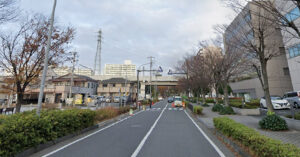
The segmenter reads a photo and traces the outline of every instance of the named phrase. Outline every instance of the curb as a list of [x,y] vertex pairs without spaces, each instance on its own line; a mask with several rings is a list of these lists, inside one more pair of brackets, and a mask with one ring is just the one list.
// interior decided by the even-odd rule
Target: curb
[[206,125],[198,116],[193,114],[194,113],[190,111],[191,115],[191,117],[193,117],[204,126],[205,126],[207,130],[211,131],[217,138],[218,139],[222,142],[228,145],[229,145],[230,149],[235,153],[236,153],[241,156],[244,157],[252,157],[246,152],[238,145],[233,141],[231,140],[216,129],[214,128],[212,128]]
[[[44,149],[54,145],[58,143],[62,142],[77,136],[92,130],[94,130],[98,128],[101,128],[120,120],[121,119],[122,119],[129,116],[128,112],[123,114],[118,116],[114,118],[110,119],[104,121],[89,127],[81,130],[77,132],[61,137],[56,139],[52,141],[49,141],[45,143],[37,145],[36,147],[32,147],[23,151],[23,152],[17,154],[16,157],[26,157],[38,152]],[[138,110],[135,110],[134,113],[138,112]]]
[[228,145],[232,148],[234,152],[238,153],[240,156],[245,157],[250,157],[252,156],[247,153],[238,145],[233,141],[228,138],[226,138],[228,137],[222,134],[222,133],[215,129],[215,135],[220,138],[221,138],[222,142],[223,142]]

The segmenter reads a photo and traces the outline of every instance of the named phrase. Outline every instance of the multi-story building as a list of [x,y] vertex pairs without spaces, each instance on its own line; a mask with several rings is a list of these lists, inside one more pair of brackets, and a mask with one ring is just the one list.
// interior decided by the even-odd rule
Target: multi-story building
[[[294,91],[300,91],[300,42],[300,38],[292,28],[285,27],[281,29],[281,30],[283,37],[283,41],[285,48],[286,52],[286,57],[288,62],[289,70]],[[275,4],[278,9],[281,13],[283,15],[289,20],[294,22],[294,23],[299,29],[300,25],[300,12],[299,8],[295,5],[293,1],[289,1],[275,0]]]
[[136,81],[132,81],[122,78],[111,78],[109,79],[100,81],[99,84],[99,86],[97,92],[99,96],[113,96],[111,97],[118,96],[124,96],[122,95],[130,96],[133,98],[135,98],[136,97],[137,87]]
[[[72,68],[68,67],[59,67],[57,68],[52,69],[52,70],[56,75],[60,76],[67,75],[67,74],[72,72]],[[85,68],[74,68],[74,74],[88,76],[92,76],[93,74],[93,70]]]
[[105,64],[104,75],[119,76],[117,77],[124,76],[136,76],[136,65],[132,64],[130,60],[125,60],[124,64]]
[[[286,58],[286,54],[284,48],[281,31],[277,25],[273,24],[265,27],[265,33],[269,33],[264,40],[265,42],[265,52],[277,52],[277,54],[269,60],[267,66],[268,78],[270,94],[273,95],[278,95],[282,96],[286,92],[292,90],[292,86],[288,62]],[[259,41],[257,35],[256,37],[257,30],[253,30],[251,26],[262,24],[257,14],[259,11],[264,17],[268,16],[266,12],[263,11],[256,5],[251,2],[249,2],[244,8],[237,16],[227,28],[224,34],[225,49],[230,48],[230,46],[238,46],[236,45],[231,45],[238,41],[241,45],[248,40],[255,42]],[[230,83],[231,88],[235,94],[246,94],[254,98],[259,98],[265,95],[261,87],[259,79],[257,77],[253,77],[249,79],[243,79],[243,81],[239,81]],[[249,49],[245,49],[241,48],[240,51],[249,51]]]
[[[82,95],[83,98],[86,98],[87,96],[96,95],[97,91],[98,83],[98,81],[86,76],[74,74],[73,79],[74,83],[71,91],[71,74],[69,74],[48,80],[45,86],[44,93],[44,98],[45,102],[50,103],[57,103],[61,100],[66,100],[71,92],[72,92],[72,97],[73,97],[78,94]],[[40,89],[38,84],[34,85],[30,85],[27,89],[26,87],[24,98],[26,103],[36,103],[38,99],[38,96]]]

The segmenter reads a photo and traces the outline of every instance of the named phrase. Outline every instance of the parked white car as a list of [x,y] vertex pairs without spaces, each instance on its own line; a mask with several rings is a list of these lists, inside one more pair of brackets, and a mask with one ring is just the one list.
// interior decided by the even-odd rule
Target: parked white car
[[[287,100],[283,99],[279,96],[271,96],[271,98],[272,104],[274,109],[290,109],[290,107],[291,107],[289,102]],[[265,97],[262,97],[260,100],[260,106],[263,108],[267,108]]]

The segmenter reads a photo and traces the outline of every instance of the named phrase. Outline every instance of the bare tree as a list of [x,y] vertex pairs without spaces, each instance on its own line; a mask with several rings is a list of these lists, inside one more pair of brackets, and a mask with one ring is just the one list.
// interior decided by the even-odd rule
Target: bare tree
[[200,48],[199,55],[203,56],[205,58],[204,61],[204,68],[208,77],[210,89],[214,89],[216,93],[216,101],[218,101],[219,94],[217,89],[221,83],[221,66],[223,57],[222,50],[221,48],[212,42],[212,43],[209,41],[204,41],[200,42]]
[[[17,95],[17,99],[16,112],[19,112],[21,107],[25,90],[28,85],[33,82],[38,80],[40,74],[43,68],[43,60],[45,52],[46,46],[48,28],[49,24],[49,20],[42,16],[38,15],[21,24],[18,30],[14,33],[0,34],[0,42],[1,46],[0,53],[0,68],[2,68],[12,75],[16,88]],[[74,37],[74,29],[69,27],[67,28],[63,28],[58,26],[54,26],[52,38],[52,42],[50,50],[49,59],[49,66],[55,66],[60,64],[67,60],[69,55],[67,51],[70,43]]]
[[207,75],[208,70],[206,65],[205,64],[205,57],[201,54],[196,54],[192,59],[190,63],[190,78],[192,86],[191,88],[193,89],[194,93],[198,96],[200,95],[202,98],[202,103],[205,103],[205,97],[206,93],[205,92],[209,87],[210,83],[210,79],[209,75]]
[[16,7],[17,0],[0,0],[0,24],[2,24],[8,21],[15,19],[19,14],[19,10],[17,6]]

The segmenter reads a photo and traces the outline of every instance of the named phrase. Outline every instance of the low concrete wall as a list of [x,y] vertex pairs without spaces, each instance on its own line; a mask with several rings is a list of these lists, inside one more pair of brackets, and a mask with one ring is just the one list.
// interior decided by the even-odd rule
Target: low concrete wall
[[237,115],[249,116],[256,115],[260,115],[260,111],[259,108],[255,109],[244,109],[232,107],[235,113],[239,114]]

